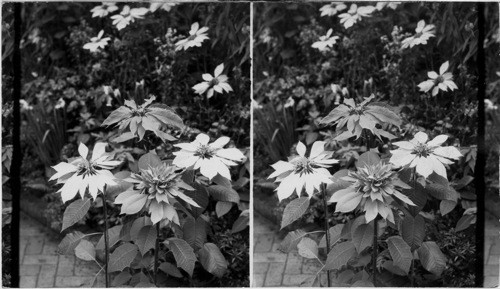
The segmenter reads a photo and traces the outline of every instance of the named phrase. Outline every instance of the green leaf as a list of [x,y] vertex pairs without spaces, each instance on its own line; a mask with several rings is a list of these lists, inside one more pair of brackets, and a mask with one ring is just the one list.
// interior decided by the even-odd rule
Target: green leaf
[[356,255],[356,248],[352,242],[344,242],[342,243],[336,244],[328,254],[324,269],[327,270],[337,270],[341,268],[346,265],[349,260]]
[[175,238],[171,238],[167,240],[167,242],[169,247],[173,254],[178,266],[188,273],[191,277],[192,276],[196,260],[196,256],[191,246],[185,241],[181,239]]
[[139,232],[143,227],[150,225],[152,225],[152,223],[149,217],[145,216],[144,216],[136,219],[133,223],[130,229],[130,239],[133,240],[137,239]]
[[440,276],[446,267],[446,258],[439,248],[439,246],[434,242],[424,242],[421,247],[417,250],[420,262],[425,269],[430,272],[438,276]]
[[232,233],[236,233],[241,231],[248,227],[249,225],[249,211],[244,209],[238,218],[234,223],[232,227]]
[[475,223],[476,219],[476,215],[472,214],[466,214],[461,217],[457,223],[455,230],[457,232],[467,229],[471,224]]
[[184,126],[182,119],[174,112],[170,110],[163,109],[158,107],[149,107],[149,112],[146,114],[148,117],[153,116],[164,124],[170,126],[182,129]]
[[422,216],[418,215],[414,217],[408,214],[403,219],[401,225],[401,229],[400,229],[403,240],[411,247],[411,250],[414,250],[420,247],[425,237],[425,221]]
[[200,258],[200,262],[205,269],[210,273],[220,278],[224,275],[227,269],[228,264],[223,255],[215,244],[211,243],[206,243],[203,247],[199,252]]
[[334,193],[342,189],[344,189],[352,185],[350,182],[340,179],[348,175],[348,171],[347,169],[343,169],[339,171],[338,171],[331,177],[332,183],[327,185],[327,191],[329,198]]
[[138,249],[136,245],[129,243],[124,243],[114,250],[114,252],[110,255],[108,269],[109,272],[123,271],[126,268],[130,266],[132,262],[135,258],[138,252]]
[[308,197],[302,197],[293,200],[285,207],[281,223],[281,229],[282,229],[292,223],[298,219],[303,216],[309,206],[310,200]]
[[387,239],[388,247],[391,256],[393,260],[393,264],[407,274],[409,272],[411,264],[413,257],[410,246],[399,236],[392,236]]
[[382,265],[383,268],[392,273],[401,276],[406,276],[408,275],[405,271],[394,265],[394,262],[391,260],[387,260],[389,261],[385,261]]
[[118,122],[119,122],[124,119],[129,117],[131,114],[131,110],[128,108],[124,106],[120,106],[120,107],[110,113],[110,115],[105,119],[101,125],[102,126],[109,126]]
[[356,248],[357,252],[360,253],[366,248],[372,245],[373,243],[373,237],[374,232],[373,227],[369,224],[363,224],[359,226],[358,226],[354,232],[352,236],[352,242]]
[[79,199],[70,204],[65,210],[63,217],[63,222],[61,232],[81,220],[87,213],[91,205],[92,200],[90,198],[88,199]]
[[292,231],[288,233],[281,243],[279,248],[277,249],[280,251],[284,253],[288,253],[293,250],[297,247],[297,245],[303,237],[307,235],[307,233],[301,229],[297,229],[299,230]]
[[233,203],[229,202],[219,201],[216,204],[216,213],[219,218],[223,216],[229,212],[231,210]]
[[94,245],[90,242],[86,240],[81,240],[77,247],[76,245],[75,252],[75,254],[78,258],[86,261],[90,261],[95,260],[96,253]]
[[196,220],[191,217],[187,217],[185,222],[183,226],[183,238],[192,248],[196,249],[200,249],[206,241],[207,237],[206,228],[206,224],[204,220],[199,216]]
[[427,193],[435,198],[440,200],[444,200],[457,201],[459,196],[458,192],[456,192],[453,188],[449,186],[445,186],[441,184],[433,183],[426,185],[425,190]]
[[360,169],[361,168],[368,166],[372,166],[377,164],[380,163],[380,159],[379,155],[371,151],[368,151],[359,156],[359,157],[356,163],[356,168]]
[[414,188],[406,190],[405,190],[400,191],[409,198],[415,205],[416,206],[408,206],[408,210],[413,216],[417,216],[423,208],[425,205],[427,201],[427,195],[425,192],[423,187],[419,183],[415,183]]
[[158,155],[153,153],[147,153],[142,156],[139,159],[138,163],[139,169],[147,170],[151,168],[150,167],[154,168],[155,167],[162,165],[162,162]]
[[350,234],[351,240],[353,237],[355,232],[358,227],[364,224],[366,224],[366,219],[364,215],[360,215],[353,220],[349,221],[351,223],[350,228]]
[[70,255],[74,254],[74,251],[80,242],[85,236],[84,234],[78,231],[73,231],[75,232],[68,233],[63,239],[58,246],[57,253],[59,254],[66,255]]
[[[345,225],[343,224],[338,224],[329,229],[330,241],[330,247],[334,246],[337,241],[341,239],[343,229]],[[319,245],[320,248],[326,247],[326,233],[321,239]]]
[[208,194],[206,187],[196,182],[191,184],[191,186],[196,189],[193,191],[184,191],[184,194],[191,198],[196,203],[200,206],[198,207],[191,206],[191,212],[192,214],[195,218],[200,216],[206,209],[209,203],[209,199]]
[[142,256],[144,256],[147,252],[155,247],[156,240],[157,236],[157,232],[155,226],[144,226],[139,232],[139,233],[136,240],[135,238],[135,243],[140,251]]
[[[114,245],[120,241],[120,233],[122,229],[123,225],[118,225],[108,229],[108,242],[109,248],[113,247]],[[96,250],[103,251],[104,251],[104,233],[99,240],[96,246]]]
[[456,207],[457,203],[456,201],[446,200],[442,200],[440,203],[440,211],[442,216],[446,215],[447,214],[453,210]]
[[299,255],[305,258],[312,259],[314,259],[318,257],[318,247],[317,243],[313,240],[307,237],[304,237],[298,244],[297,246]]
[[375,287],[373,283],[367,280],[359,280],[355,282],[350,286],[353,287]]
[[120,287],[128,282],[132,277],[132,276],[128,271],[124,271],[122,272],[121,272],[113,278],[113,280],[111,284],[114,287]]
[[172,264],[168,262],[163,262],[165,263],[161,263],[158,268],[162,271],[171,276],[178,278],[182,278],[183,276],[182,274],[177,267]]
[[127,133],[122,133],[117,137],[111,140],[111,142],[115,143],[119,143],[127,141],[134,138],[135,136],[134,134],[130,132],[125,132]]
[[231,181],[224,177],[223,177],[219,174],[217,174],[212,180],[212,182],[216,183],[218,185],[223,186],[227,188],[232,188],[232,186]]
[[207,189],[209,193],[215,200],[229,202],[238,203],[240,199],[238,194],[234,189],[219,185],[212,185],[207,188]]

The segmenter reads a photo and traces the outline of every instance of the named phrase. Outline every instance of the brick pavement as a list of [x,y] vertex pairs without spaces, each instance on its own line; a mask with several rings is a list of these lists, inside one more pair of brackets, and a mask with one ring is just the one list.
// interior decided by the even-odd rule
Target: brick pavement
[[287,254],[277,251],[282,240],[277,233],[279,229],[269,221],[257,213],[254,213],[254,242],[253,269],[254,273],[252,287],[275,287],[279,286],[296,287],[300,286],[301,282],[307,278],[314,276],[321,266],[317,260],[311,259],[306,259],[299,256],[297,252],[291,252]]
[[[20,288],[26,288],[57,287],[61,288],[76,287],[89,287],[95,275],[99,270],[99,266],[92,261],[85,261],[78,259],[74,256],[64,255],[60,255],[56,253],[57,247],[62,237],[56,234],[46,227],[30,217],[22,213],[20,225]],[[104,287],[104,276],[101,271],[93,287]]]
[[[259,213],[254,213],[254,257],[253,261],[254,265],[253,287],[266,287],[285,286],[298,287],[303,280],[314,275],[320,267],[319,262],[315,260],[307,259],[301,257],[295,252],[284,254],[277,250],[282,239],[278,235],[279,228],[263,217]],[[500,237],[499,239],[500,225],[499,220],[487,213],[485,223],[485,272],[484,287],[498,287],[499,283]]]

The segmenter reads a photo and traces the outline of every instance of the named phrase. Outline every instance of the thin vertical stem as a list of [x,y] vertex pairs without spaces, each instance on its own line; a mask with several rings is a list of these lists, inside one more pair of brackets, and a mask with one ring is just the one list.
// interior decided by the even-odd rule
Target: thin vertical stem
[[378,250],[378,216],[376,217],[374,221],[374,227],[373,246],[372,259],[373,279],[373,285],[376,286],[376,274],[377,270],[376,265]]
[[109,254],[108,232],[108,227],[107,210],[107,206],[106,202],[105,195],[106,188],[105,187],[102,196],[101,194],[103,202],[104,222],[105,229],[104,233],[105,251],[105,287],[109,289],[109,276],[108,272]]
[[412,258],[411,265],[411,287],[415,287],[415,277],[414,266],[415,266],[414,264],[415,260],[413,259]]
[[160,222],[156,223],[156,228],[157,234],[155,246],[154,266],[154,283],[156,287],[157,285],[157,275],[158,269],[159,263],[158,265],[159,251],[159,246],[161,234],[160,231]]
[[[329,215],[328,210],[327,199],[326,186],[325,184],[321,184],[322,197],[323,201],[324,208],[325,214],[325,219],[324,223],[326,235],[326,250],[327,256],[330,251],[330,247],[329,224],[328,217]],[[327,281],[328,287],[331,287],[331,274],[330,270],[327,270]]]

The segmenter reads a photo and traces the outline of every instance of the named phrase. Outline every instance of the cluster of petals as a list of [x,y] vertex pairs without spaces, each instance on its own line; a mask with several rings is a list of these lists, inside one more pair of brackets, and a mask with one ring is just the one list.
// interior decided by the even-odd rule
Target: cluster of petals
[[83,199],[87,190],[92,198],[96,199],[99,192],[104,192],[106,186],[112,186],[116,185],[115,178],[109,170],[117,166],[122,162],[111,159],[113,157],[105,151],[106,143],[99,142],[95,144],[90,160],[88,160],[89,150],[85,144],[80,143],[78,150],[80,156],[69,162],[62,162],[52,167],[57,172],[48,181],[57,180],[57,184],[65,184],[56,192],[61,193],[62,201],[66,202],[73,199],[78,193]]
[[207,27],[200,27],[199,23],[197,22],[196,22],[191,25],[191,28],[189,32],[189,36],[175,43],[176,48],[175,49],[176,51],[189,49],[191,47],[201,47],[203,41],[209,39],[208,35],[206,32],[210,29]]
[[166,219],[179,225],[179,218],[175,206],[178,200],[182,200],[188,204],[195,207],[200,207],[195,201],[184,193],[184,190],[191,191],[195,190],[181,179],[182,175],[177,167],[168,165],[162,163],[161,165],[147,169],[141,169],[140,174],[132,173],[130,177],[123,180],[133,185],[128,190],[118,195],[115,200],[115,204],[121,204],[121,214],[125,214],[132,215],[144,210],[149,212],[153,224]]
[[321,141],[316,141],[312,146],[309,156],[306,158],[306,147],[302,142],[298,142],[296,149],[298,156],[293,157],[288,161],[279,161],[272,165],[275,171],[267,178],[276,178],[275,181],[280,183],[276,190],[280,201],[289,197],[295,192],[300,197],[304,188],[309,197],[312,197],[315,191],[320,189],[321,184],[329,184],[333,182],[330,180],[331,175],[327,169],[339,161],[332,158],[333,152],[324,150],[325,142]]
[[436,96],[440,90],[445,91],[459,89],[453,80],[453,76],[451,72],[447,72],[449,65],[449,61],[447,61],[441,65],[439,70],[439,74],[433,71],[428,72],[429,79],[425,81],[418,84],[418,86],[422,92],[427,92],[432,90],[432,96]]
[[311,47],[315,48],[321,51],[325,51],[332,47],[334,47],[333,46],[339,38],[338,36],[332,36],[333,30],[331,29],[329,29],[326,35],[320,37],[319,41],[313,43]]
[[372,12],[374,12],[376,8],[373,6],[365,6],[359,7],[355,4],[351,4],[350,9],[345,13],[339,14],[340,21],[341,25],[342,23],[346,29],[352,27],[356,22],[361,21],[363,17],[370,17]]
[[326,16],[333,16],[337,14],[339,12],[346,9],[347,7],[344,3],[340,2],[332,2],[332,3],[325,5],[320,8],[321,13],[321,17]]
[[83,48],[86,49],[87,49],[91,52],[97,52],[100,48],[103,49],[108,43],[109,40],[110,42],[110,38],[108,37],[102,38],[104,32],[105,31],[101,30],[96,37],[93,37],[91,38],[89,43],[84,44]]
[[136,21],[134,20],[136,19],[143,19],[145,14],[149,13],[149,9],[144,7],[138,8],[132,8],[132,9],[127,5],[125,5],[120,13],[120,14],[115,15],[111,16],[113,20],[112,24],[115,25],[118,30],[122,30],[130,24]]
[[226,92],[228,93],[232,91],[232,87],[227,83],[228,79],[227,75],[222,74],[224,68],[224,64],[220,64],[215,68],[213,77],[210,73],[205,73],[201,76],[205,81],[195,85],[192,89],[194,90],[196,94],[203,94],[207,91],[207,98],[211,98],[214,94],[214,92],[221,93]]
[[114,12],[118,10],[118,8],[115,3],[116,2],[102,2],[102,5],[95,6],[95,7],[91,9],[92,15],[92,17],[101,17],[101,18],[106,16],[110,13]]
[[231,180],[231,177],[229,169],[230,166],[235,166],[239,163],[244,161],[245,157],[239,149],[235,148],[223,148],[230,140],[230,138],[224,136],[209,144],[210,138],[208,135],[202,133],[198,135],[194,141],[190,143],[181,143],[173,145],[181,149],[181,150],[173,153],[175,157],[172,164],[182,168],[198,170],[199,169],[201,174],[211,180],[218,174],[226,179]]
[[458,160],[462,155],[456,147],[452,146],[441,146],[449,137],[445,135],[439,135],[430,141],[428,141],[428,135],[422,131],[415,134],[413,139],[409,141],[394,142],[393,144],[399,148],[395,150],[391,150],[391,155],[390,162],[398,167],[403,167],[408,166],[412,168],[415,168],[417,173],[425,178],[429,177],[433,172],[447,179],[447,174],[445,166],[453,163],[453,160]]
[[417,27],[415,30],[416,34],[410,37],[406,38],[402,41],[402,47],[403,49],[407,48],[411,48],[416,45],[427,44],[427,42],[431,37],[435,37],[435,25],[431,24],[426,25],[424,20],[420,20],[417,25]]

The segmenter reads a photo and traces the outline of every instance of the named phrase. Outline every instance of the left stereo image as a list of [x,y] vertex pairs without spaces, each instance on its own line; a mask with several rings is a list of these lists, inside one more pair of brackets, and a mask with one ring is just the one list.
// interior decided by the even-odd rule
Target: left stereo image
[[[19,259],[19,287],[249,287],[250,127],[250,3],[177,3],[139,2],[3,3],[2,8],[2,230],[2,279],[4,287],[14,286],[18,281],[12,273],[11,260]],[[12,163],[14,107],[15,100],[20,102],[21,188],[20,193],[9,181]],[[12,199],[20,196],[19,253],[11,250],[11,236],[18,225],[10,222]],[[16,61],[14,40],[16,21],[21,22],[20,61]],[[16,65],[21,67],[21,96],[19,100],[14,93]]]

